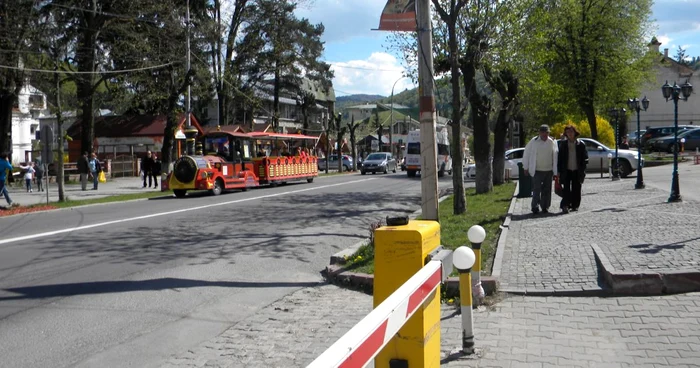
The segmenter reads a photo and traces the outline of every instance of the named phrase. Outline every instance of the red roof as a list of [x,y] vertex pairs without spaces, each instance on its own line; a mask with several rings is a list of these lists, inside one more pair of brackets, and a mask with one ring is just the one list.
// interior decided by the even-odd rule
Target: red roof
[[[120,137],[151,136],[163,136],[166,124],[166,115],[133,115],[129,116],[119,115],[114,116],[107,116],[95,117],[94,121],[95,137],[115,138]],[[75,139],[80,137],[81,129],[80,124],[81,120],[78,120],[67,129],[67,134]],[[201,133],[203,130],[195,116],[191,114],[191,122],[194,127],[198,129]],[[177,126],[179,129],[186,122],[185,115],[181,113]]]

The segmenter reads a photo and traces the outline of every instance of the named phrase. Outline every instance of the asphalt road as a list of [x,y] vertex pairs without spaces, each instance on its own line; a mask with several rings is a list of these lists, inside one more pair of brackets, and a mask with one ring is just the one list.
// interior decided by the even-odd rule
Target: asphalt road
[[[678,169],[679,177],[679,184],[681,197],[700,202],[700,165],[694,165],[692,161],[679,163]],[[643,178],[646,186],[651,186],[666,191],[670,194],[673,169],[673,164],[659,166],[646,168],[643,169]],[[626,180],[631,182],[633,186],[636,181],[636,171]]]
[[[392,214],[407,214],[420,208],[420,178],[408,178],[402,172],[388,175],[348,175],[319,178],[312,184],[297,184],[225,194],[218,197],[199,195],[180,200],[172,198],[92,206],[10,217],[0,219],[0,365],[10,367],[125,367],[156,367],[167,359],[218,335],[231,325],[301,287],[314,285],[322,280],[319,273],[327,263],[330,255],[365,238],[371,222]],[[451,188],[451,176],[440,179],[440,189]]]

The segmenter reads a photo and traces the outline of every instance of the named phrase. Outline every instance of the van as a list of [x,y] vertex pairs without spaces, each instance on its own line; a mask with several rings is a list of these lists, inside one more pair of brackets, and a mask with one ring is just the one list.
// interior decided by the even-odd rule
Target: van
[[[441,130],[439,127],[436,133],[437,153],[437,160],[436,164],[438,177],[443,177],[446,172],[452,176],[452,160],[450,152],[450,143],[447,129],[443,127]],[[405,160],[406,169],[408,177],[415,177],[417,172],[421,172],[421,159],[420,136],[420,130],[408,131],[407,143],[406,147]]]

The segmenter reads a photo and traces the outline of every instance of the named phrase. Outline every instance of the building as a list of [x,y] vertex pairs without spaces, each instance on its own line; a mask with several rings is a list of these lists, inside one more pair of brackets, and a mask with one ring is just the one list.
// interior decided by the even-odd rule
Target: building
[[36,160],[38,155],[33,153],[37,134],[40,124],[40,118],[48,114],[47,105],[47,99],[46,94],[26,82],[20,91],[15,105],[12,110],[12,125],[11,129],[12,139],[12,163],[16,163]]
[[[95,138],[94,147],[100,159],[114,159],[119,156],[142,156],[148,150],[156,152],[161,152],[167,119],[165,115],[112,115],[96,117],[94,123]],[[79,120],[73,123],[65,132],[73,139],[68,143],[69,162],[75,162],[81,154],[80,139],[81,129]],[[186,116],[183,112],[178,121],[174,144],[176,157],[185,151],[185,136],[183,130],[186,123]],[[204,130],[194,115],[191,115],[191,124],[202,134]],[[232,129],[242,129],[235,125]]]
[[378,108],[381,111],[392,110],[392,105],[394,110],[399,111],[404,110],[404,111],[409,109],[409,107],[395,103],[391,104],[387,104],[375,103],[373,104],[367,103],[364,104],[346,107],[344,113],[344,117],[346,114],[348,118],[353,117],[357,120],[363,120],[369,118],[374,115],[374,110]]
[[[695,87],[700,86],[700,76],[690,68],[677,62],[668,55],[669,49],[665,48],[663,54],[659,51],[661,43],[654,37],[649,45],[650,51],[659,57],[655,58],[653,67],[655,76],[654,81],[643,86],[639,98],[647,97],[649,101],[649,107],[647,111],[640,111],[640,123],[641,129],[657,126],[668,126],[674,124],[674,104],[672,100],[666,101],[663,97],[661,88],[667,81],[671,85],[675,82],[681,85],[687,81]],[[700,125],[700,99],[696,90],[687,101],[678,100],[678,125]],[[631,116],[628,120],[628,132],[636,131],[637,116]]]
[[[301,90],[312,93],[316,100],[316,104],[308,114],[309,130],[308,135],[317,135],[321,133],[323,125],[333,112],[336,99],[333,87],[326,90],[319,83],[303,78]],[[279,98],[279,125],[284,133],[294,133],[303,128],[303,115],[296,94],[285,91],[281,91]],[[261,107],[254,113],[251,119],[245,118],[243,124],[252,130],[256,130],[255,125],[265,126],[272,122],[274,98],[271,88],[271,80],[258,89],[253,93],[262,103]],[[218,99],[214,98],[205,110],[204,119],[207,125],[219,125],[218,106]]]

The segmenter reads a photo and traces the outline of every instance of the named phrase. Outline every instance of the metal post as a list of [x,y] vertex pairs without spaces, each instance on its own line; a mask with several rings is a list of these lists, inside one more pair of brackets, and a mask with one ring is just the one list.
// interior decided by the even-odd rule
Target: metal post
[[[187,72],[186,77],[189,78],[190,68],[191,70],[190,33],[190,13],[189,0],[187,0],[186,6],[187,6],[186,14],[187,42]],[[187,128],[191,128],[191,87],[188,81],[187,88],[187,93],[186,114]],[[187,152],[191,154],[195,152]]]
[[433,71],[432,34],[430,7],[430,0],[417,0],[416,5],[417,15],[419,80],[419,99],[421,150],[421,193],[422,215],[423,219],[438,221],[438,191],[437,168],[436,124]]
[[45,160],[43,161],[45,161],[43,165],[44,167],[44,175],[46,182],[45,188],[46,194],[47,206],[49,203],[49,180],[48,165]]
[[644,189],[645,185],[643,180],[643,176],[641,156],[642,146],[641,148],[640,125],[640,106],[638,106],[639,102],[637,102],[636,110],[637,114],[637,145],[638,155],[637,160],[638,158],[637,167],[637,176],[635,185],[635,189]]
[[618,153],[619,147],[619,116],[620,112],[618,111],[615,116],[615,128],[614,132],[615,136],[615,167],[614,167],[612,180],[618,180],[620,179],[619,172],[619,155],[618,157],[619,151]]
[[474,341],[473,324],[473,306],[471,283],[471,269],[459,270],[459,281],[461,316],[462,314],[462,352],[465,354],[473,354],[475,345]]
[[674,154],[673,167],[672,182],[671,193],[668,202],[673,202],[682,201],[679,186],[678,167],[678,103],[680,88],[675,88],[678,86],[674,85],[673,95],[674,107]]

